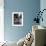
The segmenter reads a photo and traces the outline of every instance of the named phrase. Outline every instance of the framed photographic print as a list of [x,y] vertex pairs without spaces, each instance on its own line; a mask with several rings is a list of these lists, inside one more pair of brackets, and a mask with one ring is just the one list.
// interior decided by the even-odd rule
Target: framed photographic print
[[12,26],[23,26],[23,12],[13,12],[12,15]]

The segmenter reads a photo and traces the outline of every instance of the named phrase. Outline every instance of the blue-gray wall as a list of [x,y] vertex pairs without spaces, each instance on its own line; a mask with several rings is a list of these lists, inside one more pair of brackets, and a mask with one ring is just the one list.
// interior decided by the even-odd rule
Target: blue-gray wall
[[[41,20],[40,25],[41,25],[46,27],[46,10],[43,12],[42,18],[43,16],[43,23]],[[41,10],[46,9],[46,4],[46,0],[41,0],[40,3],[40,10],[43,11]]]
[[[40,6],[40,0],[4,0],[5,4],[4,2],[4,34],[5,38],[4,36],[5,40],[10,41],[17,41],[21,38],[25,36],[30,30],[31,32],[32,25],[32,21],[35,16],[36,18],[36,14],[35,14],[38,10],[39,12]],[[16,27],[14,26],[13,28],[12,23],[12,12],[16,12],[17,11],[21,11],[25,14],[23,15],[24,17],[24,26],[22,27]]]

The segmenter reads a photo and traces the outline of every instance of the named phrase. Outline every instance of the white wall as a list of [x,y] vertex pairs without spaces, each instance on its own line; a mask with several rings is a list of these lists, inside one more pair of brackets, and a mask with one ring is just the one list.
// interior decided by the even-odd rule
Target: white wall
[[0,0],[0,42],[3,42],[4,40],[4,0]]

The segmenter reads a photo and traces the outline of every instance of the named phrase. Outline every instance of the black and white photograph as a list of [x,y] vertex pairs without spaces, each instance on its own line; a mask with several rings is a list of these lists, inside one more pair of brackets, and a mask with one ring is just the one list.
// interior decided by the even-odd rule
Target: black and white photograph
[[23,26],[23,12],[13,12],[12,15],[12,25],[15,26]]

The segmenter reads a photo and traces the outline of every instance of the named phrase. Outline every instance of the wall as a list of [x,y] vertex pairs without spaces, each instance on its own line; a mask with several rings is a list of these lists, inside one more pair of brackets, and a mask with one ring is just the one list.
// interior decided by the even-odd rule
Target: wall
[[4,2],[3,1],[5,0],[0,0],[0,42],[4,41]]
[[[46,27],[46,19],[45,21],[46,17],[46,10],[43,12],[42,18],[43,16],[43,23],[41,20],[40,25],[41,25]],[[46,9],[46,4],[46,0],[40,0],[40,7],[41,11],[44,9]]]
[[[30,30],[31,32],[32,26],[32,21],[35,16],[36,18],[36,14],[34,14],[40,10],[40,0],[4,0],[4,37],[5,35],[4,39],[8,41],[17,41],[21,38],[25,36]],[[23,17],[24,15],[24,23],[23,27],[13,27],[12,24],[12,12],[16,11],[14,12],[18,11],[22,11],[24,13]]]

